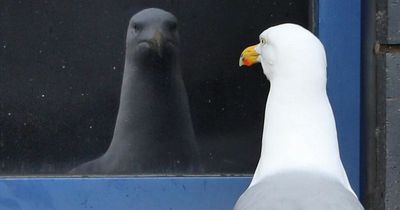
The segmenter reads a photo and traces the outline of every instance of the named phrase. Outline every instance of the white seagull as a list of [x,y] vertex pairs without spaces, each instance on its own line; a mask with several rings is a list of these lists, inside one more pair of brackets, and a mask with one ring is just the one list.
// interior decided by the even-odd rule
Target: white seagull
[[271,84],[266,106],[262,143],[261,156],[252,181],[248,189],[244,192],[236,203],[234,210],[362,210],[363,208],[350,185],[340,157],[334,117],[326,91],[327,76],[326,71],[327,66],[325,52],[323,45],[313,34],[299,25],[287,23],[272,27],[260,34],[260,43],[249,47],[244,50],[240,58],[239,65],[251,66],[256,63],[261,63],[264,73]]

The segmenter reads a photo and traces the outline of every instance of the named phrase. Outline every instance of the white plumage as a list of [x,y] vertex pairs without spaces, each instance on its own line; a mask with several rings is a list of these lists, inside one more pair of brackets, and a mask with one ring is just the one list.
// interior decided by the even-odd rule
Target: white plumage
[[336,209],[363,209],[350,185],[340,158],[334,117],[326,91],[326,60],[325,51],[322,44],[312,33],[300,26],[293,24],[283,24],[266,29],[260,36],[260,43],[245,50],[240,58],[240,64],[250,65],[257,62],[261,63],[264,72],[271,84],[266,106],[261,155],[259,162],[252,181],[249,187],[236,204],[234,210],[258,210],[267,209],[286,210],[305,209],[309,210]]

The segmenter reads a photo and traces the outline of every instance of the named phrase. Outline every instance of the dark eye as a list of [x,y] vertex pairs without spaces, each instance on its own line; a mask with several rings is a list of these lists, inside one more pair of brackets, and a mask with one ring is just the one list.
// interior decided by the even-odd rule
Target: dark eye
[[172,22],[168,23],[168,26],[169,30],[174,31],[177,29],[177,23],[175,22]]
[[137,32],[138,32],[142,30],[142,25],[137,23],[133,23],[133,26],[132,26],[136,33]]
[[267,42],[267,40],[266,39],[261,37],[260,40],[261,45],[265,45]]

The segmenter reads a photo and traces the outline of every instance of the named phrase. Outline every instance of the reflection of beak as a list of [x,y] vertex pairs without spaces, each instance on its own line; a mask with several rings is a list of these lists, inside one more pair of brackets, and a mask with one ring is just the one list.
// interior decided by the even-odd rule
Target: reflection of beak
[[253,45],[248,47],[242,52],[242,53],[240,57],[239,64],[239,66],[244,66],[242,65],[249,66],[250,66],[256,63],[259,63],[259,56],[260,56],[255,50],[255,49],[257,45]]
[[162,51],[163,37],[161,33],[162,32],[156,31],[152,39],[151,40],[152,44],[153,42],[153,47],[157,52],[160,57],[162,56]]

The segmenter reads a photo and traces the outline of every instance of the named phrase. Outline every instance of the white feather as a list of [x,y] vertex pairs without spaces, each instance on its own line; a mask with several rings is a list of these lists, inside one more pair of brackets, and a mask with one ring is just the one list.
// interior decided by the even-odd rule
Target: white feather
[[[267,190],[273,192],[270,187],[282,187],[282,189],[289,189],[300,194],[309,189],[297,189],[302,182],[294,177],[301,176],[309,177],[307,173],[322,179],[316,183],[320,184],[325,180],[327,186],[343,185],[335,189],[347,191],[355,200],[354,206],[361,207],[350,185],[340,157],[334,117],[326,91],[326,59],[324,47],[318,39],[312,33],[300,26],[293,24],[283,24],[267,29],[260,35],[260,39],[268,40],[263,44],[258,44],[255,49],[260,55],[259,59],[262,65],[264,73],[270,81],[271,85],[266,105],[264,126],[262,142],[261,156],[252,181],[248,189],[236,206],[244,206],[248,205],[250,195],[260,195]],[[279,180],[288,186],[274,186],[269,180]],[[283,174],[288,177],[286,181],[278,178]],[[307,198],[303,196],[298,199],[299,204]],[[326,193],[333,198],[329,191],[320,193]],[[283,199],[285,199],[285,195],[277,195]],[[317,185],[311,189],[320,189]],[[263,201],[259,199],[260,205],[261,207]]]

